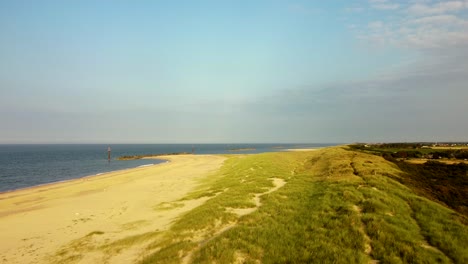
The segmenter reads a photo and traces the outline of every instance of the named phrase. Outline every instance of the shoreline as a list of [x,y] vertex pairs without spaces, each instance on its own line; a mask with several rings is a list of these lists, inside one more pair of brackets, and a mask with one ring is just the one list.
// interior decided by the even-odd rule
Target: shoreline
[[[146,168],[159,165],[165,164],[171,161],[170,157],[175,156],[179,156],[192,155],[196,156],[213,155],[219,156],[228,155],[245,155],[260,154],[258,153],[252,153],[240,154],[236,153],[220,154],[193,154],[189,153],[185,154],[172,155],[172,154],[157,156],[145,156],[140,159],[153,160],[160,160],[165,161],[156,164],[152,164],[140,165],[136,167],[132,167],[123,169],[101,172],[95,174],[91,174],[74,178],[57,181],[40,184],[36,185],[3,191],[0,191],[0,202],[3,198],[1,196],[5,194],[20,191],[25,191],[48,186],[82,180],[95,177],[102,176],[106,176],[106,174],[114,173],[119,172],[123,172],[140,168]],[[327,147],[319,147],[315,148],[301,148],[281,149],[277,149],[280,151],[314,151],[322,149]]]
[[[73,164],[63,163],[61,158],[55,163],[56,158],[63,156],[63,151],[68,150],[68,144],[0,144],[0,146],[8,146],[8,148],[1,149],[0,154],[5,155],[4,160],[6,168],[5,173],[0,173],[2,177],[1,182],[0,194],[69,181],[116,171],[136,168],[146,161],[125,164],[124,162],[118,163],[117,157],[121,157],[127,155],[143,157],[142,160],[147,159],[146,155],[157,155],[156,159],[159,159],[159,152],[168,154],[186,152],[188,148],[178,146],[183,144],[142,144],[142,146],[149,145],[152,147],[142,147],[137,144],[129,149],[122,147],[114,153],[111,166],[107,166],[107,160],[101,159],[95,160],[95,149],[98,147],[92,147],[94,145],[102,147],[102,144],[76,144],[71,147],[70,152],[65,153],[67,157],[76,151],[84,151],[91,155],[91,159],[86,159],[81,163],[82,156],[78,155],[76,158],[62,160],[66,162],[72,161]],[[283,151],[288,148],[317,147],[332,145],[333,144],[305,143],[241,143],[223,144],[200,144],[197,148],[195,155],[202,154],[220,155],[233,154],[254,154],[258,153]],[[45,159],[41,158],[37,164],[30,164],[29,157],[31,151],[43,151],[44,149],[51,152],[53,155]],[[10,162],[9,151],[16,155],[17,152],[24,152],[27,154],[14,159],[14,162]],[[90,147],[81,148],[80,145],[89,145]],[[155,153],[153,154],[137,154],[139,153]],[[48,148],[38,147],[43,145]],[[246,153],[242,153],[243,148]],[[228,151],[233,149],[237,151]]]
[[[116,241],[122,238],[143,233],[167,229],[176,217],[203,203],[205,199],[180,200],[199,186],[201,180],[220,168],[227,158],[217,155],[196,155],[159,158],[168,161],[163,163],[111,172],[100,175],[92,175],[82,178],[23,189],[0,194],[0,230],[3,239],[0,243],[0,259],[10,263],[47,263],[54,262],[49,257],[58,256],[61,250],[67,250],[67,245],[79,239],[88,239],[90,234],[100,234],[96,237]],[[166,205],[177,206],[172,210],[165,209]],[[95,258],[87,263],[94,263]]]
[[[19,191],[43,187],[50,185],[65,183],[72,181],[77,181],[88,178],[101,176],[105,176],[106,174],[118,172],[122,172],[135,169],[141,168],[145,168],[158,165],[164,164],[171,161],[167,159],[159,157],[157,158],[153,158],[149,157],[151,158],[144,158],[147,159],[163,160],[165,162],[162,162],[154,164],[140,165],[136,167],[132,167],[123,169],[113,170],[104,172],[100,172],[95,174],[90,174],[83,176],[79,176],[75,178],[73,178],[57,181],[45,183],[40,184],[21,188],[8,190],[4,191],[0,191],[0,196],[4,194]],[[2,200],[1,196],[0,200]]]
[[[16,189],[12,189],[3,191],[0,191],[0,202],[3,198],[1,196],[5,194],[20,191],[30,190],[38,188],[52,186],[52,185],[66,183],[74,181],[78,181],[93,177],[106,176],[106,174],[118,172],[124,172],[130,170],[149,167],[164,164],[170,161],[170,156],[193,155],[199,156],[202,155],[217,155],[221,156],[226,155],[244,155],[259,154],[257,153],[252,153],[240,154],[236,153],[218,154],[193,154],[190,153],[186,154],[172,155],[172,154],[157,156],[145,156],[140,159],[153,160],[151,159],[166,161],[155,164],[140,165],[136,167],[132,167],[123,169],[114,170],[103,172],[99,172],[95,174],[90,174],[76,177],[68,179],[50,182],[20,188]],[[319,150],[325,147],[320,147],[318,148],[302,148],[282,149],[278,149],[278,151],[312,151]],[[236,152],[235,150],[231,152]]]

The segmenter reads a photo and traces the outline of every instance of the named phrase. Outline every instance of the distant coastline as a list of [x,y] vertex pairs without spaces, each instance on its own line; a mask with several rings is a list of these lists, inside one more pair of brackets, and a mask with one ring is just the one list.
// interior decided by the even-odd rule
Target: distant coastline
[[255,148],[232,148],[230,149],[227,150],[231,152],[242,151],[253,151],[257,149]]

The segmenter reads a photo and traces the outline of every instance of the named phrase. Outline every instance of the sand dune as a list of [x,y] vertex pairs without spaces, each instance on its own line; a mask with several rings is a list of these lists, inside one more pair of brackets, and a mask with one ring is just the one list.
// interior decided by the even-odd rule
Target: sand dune
[[[225,158],[212,155],[180,155],[174,156],[159,157],[173,162],[116,172],[60,183],[0,194],[0,233],[2,237],[0,241],[0,262],[13,263],[43,263],[54,262],[58,254],[72,250],[73,241],[98,234],[101,241],[110,243],[124,237],[160,230],[166,230],[177,216],[201,204],[205,200],[178,201],[197,186],[197,182],[219,168],[222,164]],[[121,252],[110,263],[128,263],[137,258],[139,251]],[[84,257],[81,262],[97,261],[104,257],[90,254]]]

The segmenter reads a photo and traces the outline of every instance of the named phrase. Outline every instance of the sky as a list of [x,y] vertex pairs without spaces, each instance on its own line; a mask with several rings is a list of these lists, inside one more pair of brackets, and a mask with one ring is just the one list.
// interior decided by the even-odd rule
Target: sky
[[0,143],[330,143],[434,141],[468,141],[468,0],[448,1],[429,0],[289,1],[272,0],[204,1],[109,1],[50,1],[0,0]]

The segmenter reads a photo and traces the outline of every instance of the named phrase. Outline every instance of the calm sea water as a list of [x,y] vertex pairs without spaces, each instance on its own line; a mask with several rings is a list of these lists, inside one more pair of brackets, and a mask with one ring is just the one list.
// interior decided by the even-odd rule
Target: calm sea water
[[[178,152],[191,152],[193,146],[196,154],[252,153],[279,151],[289,148],[301,148],[330,146],[336,144],[197,144],[119,144],[109,145],[112,149],[112,159],[108,163],[107,156],[107,145],[92,144],[80,145],[0,145],[0,192],[24,188],[49,183],[73,179],[102,173],[164,162],[163,160],[146,160],[148,159],[123,161],[116,160],[119,156],[169,153]],[[244,148],[252,148],[256,150],[237,151],[233,152],[229,149],[241,149]]]

